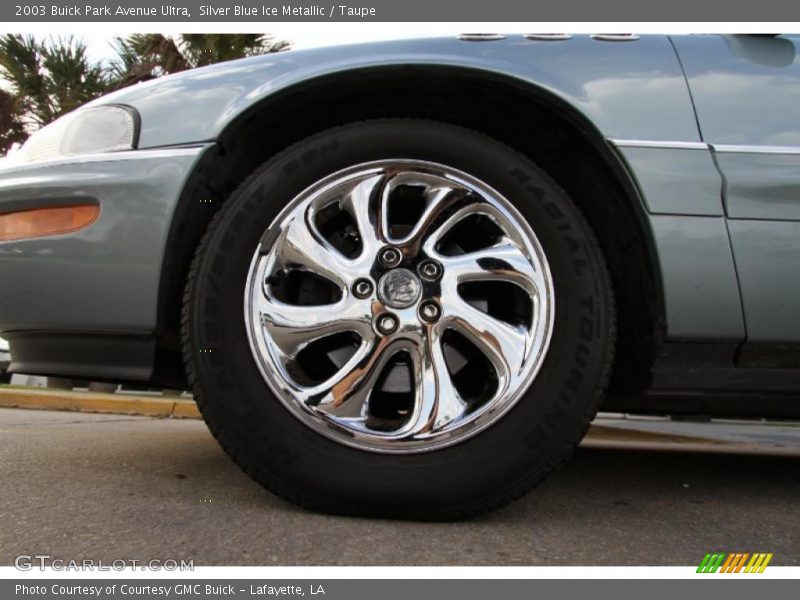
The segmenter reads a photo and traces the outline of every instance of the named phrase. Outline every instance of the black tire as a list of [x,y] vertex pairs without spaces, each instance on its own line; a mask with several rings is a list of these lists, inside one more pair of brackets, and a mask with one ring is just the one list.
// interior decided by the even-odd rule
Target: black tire
[[[225,451],[255,480],[284,499],[317,510],[341,514],[426,519],[458,519],[499,507],[523,495],[561,464],[579,443],[597,411],[609,374],[615,339],[615,313],[610,280],[602,253],[588,223],[568,195],[530,160],[493,139],[467,129],[431,121],[396,119],[358,122],[319,133],[288,148],[260,167],[240,186],[215,217],[199,247],[188,280],[184,299],[183,342],[188,378],[205,421]],[[363,162],[392,158],[410,158],[437,162],[474,175],[504,194],[531,224],[547,256],[554,282],[556,304],[554,329],[548,354],[533,384],[508,413],[484,431],[456,445],[425,453],[398,455],[372,453],[340,444],[308,428],[275,398],[259,372],[248,343],[243,312],[244,285],[254,250],[266,227],[293,197],[310,185],[336,171]]]
[[12,375],[4,369],[0,369],[0,384],[9,384],[11,380]]

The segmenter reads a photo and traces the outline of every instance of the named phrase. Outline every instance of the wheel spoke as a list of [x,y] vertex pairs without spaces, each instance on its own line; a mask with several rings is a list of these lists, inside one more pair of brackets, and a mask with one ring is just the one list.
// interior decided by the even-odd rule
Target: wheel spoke
[[466,189],[453,182],[438,177],[415,174],[411,177],[402,174],[394,177],[388,182],[384,190],[382,201],[384,220],[384,229],[389,232],[388,212],[385,208],[393,191],[400,186],[409,185],[425,185],[424,195],[425,207],[417,222],[406,236],[391,242],[406,247],[407,252],[412,255],[418,252],[424,241],[447,217],[447,213],[474,202],[469,196],[470,192]]
[[275,245],[278,249],[278,261],[283,268],[299,268],[310,271],[335,283],[342,287],[349,285],[356,277],[353,263],[327,242],[311,223],[301,216],[297,214],[285,227]]
[[308,403],[320,411],[336,418],[362,421],[366,420],[367,403],[378,378],[390,359],[400,348],[386,337],[364,345],[335,375],[325,382],[308,391]]
[[386,243],[386,235],[383,227],[382,206],[378,189],[386,178],[385,174],[379,173],[358,181],[344,196],[340,202],[340,208],[348,213],[354,220],[359,233],[362,244],[362,251],[361,256],[373,257],[379,248]]
[[517,327],[493,317],[459,298],[451,303],[446,310],[451,316],[447,323],[474,344],[489,360],[495,368],[501,389],[505,387],[507,382],[522,369],[527,352],[528,340],[524,327]]
[[333,304],[306,306],[288,304],[273,298],[266,298],[262,296],[259,307],[261,323],[275,343],[288,358],[294,358],[299,351],[313,341],[335,334],[351,331],[357,333],[362,337],[370,337],[372,333],[369,317],[357,304],[348,298]]
[[533,296],[537,295],[539,287],[537,283],[541,278],[541,274],[536,270],[520,248],[510,238],[505,238],[490,247],[461,255],[444,257],[438,257],[442,263],[448,276],[456,278],[457,283],[464,283],[472,281],[506,281],[516,284]]
[[452,379],[446,365],[439,335],[428,335],[421,343],[412,355],[416,392],[416,401],[414,410],[410,419],[396,434],[417,436],[439,430],[456,421],[465,413],[467,407],[453,384]]

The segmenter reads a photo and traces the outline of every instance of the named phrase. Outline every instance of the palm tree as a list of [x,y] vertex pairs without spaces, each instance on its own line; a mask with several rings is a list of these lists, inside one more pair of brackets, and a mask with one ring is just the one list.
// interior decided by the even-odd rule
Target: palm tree
[[192,65],[196,67],[251,56],[277,52],[289,49],[289,43],[284,40],[275,40],[273,36],[266,34],[182,34],[182,51]]
[[0,156],[6,153],[14,144],[23,142],[27,136],[24,125],[20,98],[0,88]]
[[22,36],[18,34],[6,34],[0,38],[0,72],[9,84],[20,105],[20,112],[24,116],[25,124],[33,128],[38,128],[109,90],[109,81],[101,65],[89,63],[84,43],[71,37],[40,42],[32,36]]
[[121,88],[132,84],[188,69],[192,67],[184,58],[174,40],[161,34],[133,34],[123,38],[115,38],[112,45],[118,57],[109,64],[109,71],[116,88]]
[[282,51],[289,48],[289,42],[276,40],[270,34],[183,34],[173,38],[158,34],[134,34],[123,38],[116,38],[112,44],[118,57],[110,64],[109,71],[116,88],[123,87],[167,74],[238,58]]

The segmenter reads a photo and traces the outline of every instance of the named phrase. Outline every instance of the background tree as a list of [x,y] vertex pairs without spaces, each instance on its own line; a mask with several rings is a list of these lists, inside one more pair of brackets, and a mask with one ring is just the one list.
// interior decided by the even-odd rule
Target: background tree
[[27,136],[24,125],[22,114],[21,103],[18,97],[4,90],[0,89],[0,156],[15,143],[21,143]]
[[290,47],[288,41],[278,40],[268,34],[185,34],[172,38],[159,34],[135,34],[122,38],[116,38],[113,43],[117,56],[110,66],[110,74],[116,87],[121,87],[167,74],[234,59],[286,50]]
[[178,72],[192,67],[185,59],[174,40],[161,34],[135,34],[122,38],[115,38],[112,44],[117,55],[108,68],[115,88],[119,88],[158,77],[167,74]]
[[108,90],[109,84],[108,79],[101,65],[89,63],[84,43],[73,38],[52,39],[47,42],[39,42],[32,36],[6,34],[0,38],[0,71],[16,97],[24,122],[34,130],[50,122],[59,116],[74,109]]

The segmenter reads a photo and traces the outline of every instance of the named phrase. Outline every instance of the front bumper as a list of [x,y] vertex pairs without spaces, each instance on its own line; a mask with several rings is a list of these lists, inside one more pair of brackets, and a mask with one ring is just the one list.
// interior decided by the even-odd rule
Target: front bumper
[[[100,202],[100,217],[89,227],[73,233],[0,243],[0,334],[11,342],[14,352],[14,369],[30,372],[80,372],[83,364],[51,366],[53,356],[41,357],[54,338],[70,343],[60,345],[60,360],[86,362],[91,357],[81,356],[80,348],[91,346],[91,337],[112,334],[143,341],[156,329],[159,285],[168,235],[183,187],[195,164],[210,144],[192,146],[120,152],[0,169],[0,213],[93,201]],[[84,338],[78,348],[66,338],[78,333]],[[129,363],[129,346],[125,354],[110,362]],[[142,348],[136,353],[147,354],[149,350]]]

